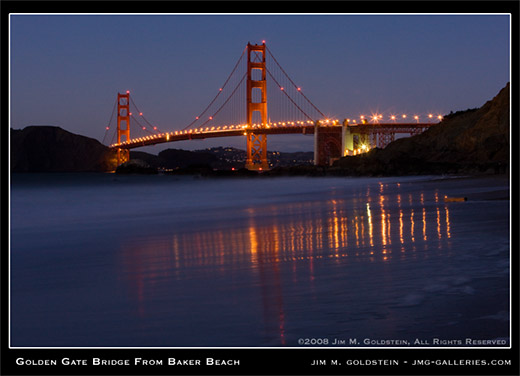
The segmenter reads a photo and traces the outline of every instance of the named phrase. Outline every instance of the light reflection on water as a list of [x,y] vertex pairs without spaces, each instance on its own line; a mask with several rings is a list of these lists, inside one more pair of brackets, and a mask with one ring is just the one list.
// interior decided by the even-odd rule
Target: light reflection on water
[[200,269],[208,268],[217,270],[222,274],[228,273],[235,268],[246,269],[261,290],[264,325],[268,335],[276,334],[279,340],[278,345],[286,345],[286,318],[283,287],[287,272],[291,275],[292,283],[307,286],[312,298],[317,299],[314,283],[316,263],[326,260],[342,266],[352,263],[402,263],[408,260],[428,259],[433,251],[438,256],[451,253],[450,206],[439,199],[438,191],[428,194],[418,193],[385,192],[385,185],[380,184],[379,193],[375,195],[367,188],[366,193],[347,198],[336,197],[325,200],[314,200],[254,206],[238,209],[238,220],[226,226],[203,226],[191,231],[174,231],[123,244],[120,254],[124,266],[121,273],[128,284],[137,303],[137,313],[141,318],[153,313],[154,307],[147,311],[147,293],[150,300],[162,290],[169,290],[173,281],[186,279],[189,273],[198,273]]
[[[361,257],[371,262],[380,261],[390,261],[395,255],[394,250],[399,248],[398,258],[415,257],[403,246],[416,243],[420,239],[426,242],[429,236],[437,240],[437,251],[446,251],[450,245],[441,241],[451,237],[449,205],[439,201],[436,192],[434,205],[425,206],[424,195],[421,194],[419,207],[415,203],[410,193],[407,207],[401,204],[401,194],[393,202],[398,204],[397,214],[390,214],[388,200],[394,200],[381,195],[376,206],[368,201],[357,198],[351,201],[332,199],[327,201],[300,202],[243,209],[244,221],[238,225],[222,228],[200,229],[196,231],[177,232],[148,239],[150,248],[140,243],[131,256],[143,259],[138,263],[151,273],[166,270],[174,271],[180,268],[196,265],[223,265],[237,263],[247,263],[256,268],[261,263],[294,261],[308,259]],[[156,256],[150,265],[146,264],[152,254]],[[132,244],[124,244],[125,252],[132,248]],[[421,215],[415,215],[418,207]],[[155,262],[158,257],[162,262]]]

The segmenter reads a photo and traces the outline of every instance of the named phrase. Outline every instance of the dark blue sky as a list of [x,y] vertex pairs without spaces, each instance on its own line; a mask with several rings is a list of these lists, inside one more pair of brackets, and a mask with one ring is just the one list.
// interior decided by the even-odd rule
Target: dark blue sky
[[[510,17],[506,15],[184,15],[11,15],[11,127],[17,129],[32,125],[57,125],[69,131],[102,140],[118,92],[129,90],[140,109],[163,130],[181,129],[204,109],[228,75],[248,42],[259,43],[263,40],[290,76],[325,114],[342,119],[372,112],[443,113],[481,106],[510,81]],[[312,138],[301,136],[269,136],[268,149],[284,151],[312,151]],[[224,138],[207,141],[173,143],[142,150],[154,153],[166,148],[200,149],[218,145],[245,148],[245,139]]]

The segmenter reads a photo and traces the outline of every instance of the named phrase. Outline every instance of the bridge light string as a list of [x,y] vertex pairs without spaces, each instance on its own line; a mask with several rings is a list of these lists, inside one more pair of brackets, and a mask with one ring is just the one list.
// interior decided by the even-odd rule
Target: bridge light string
[[[179,136],[191,134],[205,134],[235,131],[241,132],[248,128],[254,129],[263,128],[276,128],[297,127],[314,125],[314,122],[309,120],[305,121],[289,121],[269,122],[266,124],[253,123],[250,127],[246,124],[232,124],[226,125],[201,127],[192,129],[165,133],[154,134],[148,130],[147,130],[145,126],[139,122],[138,118],[133,114],[131,115],[136,123],[142,130],[146,130],[149,135],[144,137],[140,136],[124,142],[122,144],[126,145],[139,144],[144,141],[163,139],[169,142],[169,137],[174,135]],[[343,123],[336,119],[325,118],[320,120],[322,125],[331,126],[339,126]],[[378,114],[371,117],[378,119],[378,123],[372,125],[386,124],[379,122],[380,118],[383,122],[383,114]],[[356,119],[347,118],[346,121],[352,125],[358,125]],[[402,123],[400,124],[409,124],[413,126],[416,123],[412,122]],[[364,123],[370,125],[373,123]],[[433,124],[431,121],[429,124]],[[394,114],[393,116],[397,118]]]
[[388,121],[393,123],[402,122],[413,124],[414,123],[436,123],[442,121],[444,117],[443,115],[429,112],[425,114],[418,113],[414,113],[411,115],[404,113],[399,114],[391,113],[388,115],[381,113],[373,113],[369,116],[362,114],[355,117],[350,117],[346,120],[349,122],[356,123],[359,121],[361,123],[368,123],[375,124],[384,123]]

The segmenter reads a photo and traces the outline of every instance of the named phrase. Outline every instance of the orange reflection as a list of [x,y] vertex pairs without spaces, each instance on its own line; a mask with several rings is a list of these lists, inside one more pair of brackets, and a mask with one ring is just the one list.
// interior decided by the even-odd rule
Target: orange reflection
[[366,204],[367,210],[367,214],[369,229],[369,234],[370,246],[373,247],[374,245],[373,233],[373,229],[372,216],[369,203]]
[[403,244],[404,244],[403,230],[404,226],[403,219],[403,212],[401,209],[399,212],[399,225],[400,243]]
[[446,229],[446,233],[448,238],[451,238],[450,227],[449,210],[447,205],[445,205],[445,215]]
[[423,207],[422,210],[422,214],[423,214],[422,218],[423,226],[423,238],[425,242],[427,241],[426,228],[426,208]]
[[442,238],[441,228],[440,215],[440,211],[439,207],[436,208],[437,220],[437,229],[438,239],[441,240]]
[[382,244],[384,247],[387,243],[386,232],[386,213],[384,209],[384,196],[381,195],[380,198],[381,221],[381,230],[382,240]]
[[412,243],[416,242],[415,241],[414,230],[415,225],[414,218],[414,211],[415,210],[411,209],[411,213],[410,218],[411,227],[410,234]]

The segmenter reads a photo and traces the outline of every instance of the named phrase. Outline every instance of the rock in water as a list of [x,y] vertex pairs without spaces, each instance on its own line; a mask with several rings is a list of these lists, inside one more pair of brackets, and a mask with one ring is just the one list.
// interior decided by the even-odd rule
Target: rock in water
[[158,173],[157,169],[152,167],[145,162],[137,159],[133,159],[118,166],[115,173],[122,174],[156,174]]

